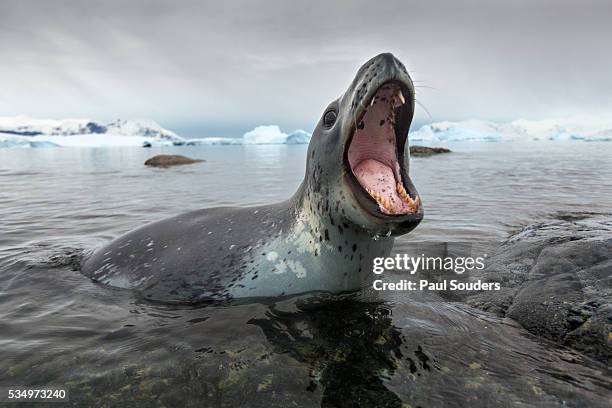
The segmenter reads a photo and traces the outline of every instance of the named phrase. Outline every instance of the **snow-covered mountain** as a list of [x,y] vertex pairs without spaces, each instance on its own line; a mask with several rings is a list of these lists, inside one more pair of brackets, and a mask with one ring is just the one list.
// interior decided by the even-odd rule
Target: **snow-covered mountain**
[[65,136],[79,134],[100,133],[104,133],[105,128],[93,122],[86,119],[65,119],[61,120],[45,119],[37,119],[24,116],[18,116],[16,117],[0,117],[0,132],[5,133],[24,136],[51,135],[61,135]]
[[18,116],[16,117],[0,117],[0,147],[81,146],[102,146],[133,145],[142,146],[146,141],[150,144],[163,144],[184,143],[184,139],[173,132],[163,128],[155,122],[150,120],[118,120],[105,124],[87,119],[65,119],[59,120],[30,118],[26,116]]
[[470,120],[453,122],[449,121],[436,122],[423,126],[410,134],[410,141],[415,142],[439,142],[462,141],[528,141],[549,140],[553,141],[564,140],[605,141],[612,141],[612,114],[610,118],[574,118],[537,120],[525,120],[521,119],[506,123],[501,123],[479,120]]
[[106,125],[107,130],[106,133],[111,134],[127,136],[141,136],[154,139],[154,140],[181,141],[185,140],[175,133],[169,130],[163,128],[158,124],[151,120],[119,120],[119,119]]

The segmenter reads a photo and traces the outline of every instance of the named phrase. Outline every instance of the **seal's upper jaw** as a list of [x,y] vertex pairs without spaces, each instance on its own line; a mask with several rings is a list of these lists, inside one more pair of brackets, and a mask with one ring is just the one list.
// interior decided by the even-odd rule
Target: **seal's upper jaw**
[[382,54],[364,65],[354,84],[356,91],[353,98],[352,122],[345,142],[344,159],[349,184],[356,198],[366,212],[378,218],[402,218],[398,221],[414,221],[415,227],[422,218],[423,214],[420,198],[408,175],[409,153],[407,149],[407,139],[414,108],[414,90],[411,80],[402,64],[390,54]]

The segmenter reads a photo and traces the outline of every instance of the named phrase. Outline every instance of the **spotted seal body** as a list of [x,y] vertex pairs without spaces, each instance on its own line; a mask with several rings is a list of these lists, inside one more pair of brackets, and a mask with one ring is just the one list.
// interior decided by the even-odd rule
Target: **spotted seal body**
[[235,208],[226,207],[198,210],[147,225],[116,239],[84,261],[81,272],[96,281],[117,287],[135,289],[148,299],[170,302],[194,302],[237,298],[279,296],[314,291],[340,292],[360,289],[371,272],[373,257],[389,255],[394,237],[412,231],[422,219],[423,212],[419,197],[408,175],[409,155],[407,136],[414,109],[414,87],[405,67],[392,54],[380,54],[362,66],[347,91],[325,109],[309,143],[305,178],[293,197],[281,203],[257,207]]

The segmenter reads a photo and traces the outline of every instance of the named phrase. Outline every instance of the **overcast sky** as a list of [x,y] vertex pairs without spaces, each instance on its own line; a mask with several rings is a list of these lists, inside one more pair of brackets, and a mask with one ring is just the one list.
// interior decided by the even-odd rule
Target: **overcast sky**
[[406,1],[226,1],[110,1],[58,1],[0,0],[0,116],[23,114],[48,118],[81,117],[104,120],[119,118],[150,118],[187,136],[238,135],[258,124],[278,124],[287,131],[299,128],[311,130],[327,103],[342,93],[361,64],[380,52],[391,51],[405,63],[417,85],[417,98],[431,114],[418,107],[415,120],[417,125],[437,120],[478,118],[500,120],[612,113],[612,2],[606,1]]

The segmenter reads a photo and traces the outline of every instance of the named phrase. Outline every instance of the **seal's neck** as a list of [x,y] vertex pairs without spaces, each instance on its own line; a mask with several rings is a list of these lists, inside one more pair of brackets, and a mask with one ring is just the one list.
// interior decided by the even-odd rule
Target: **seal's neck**
[[294,213],[293,219],[300,220],[309,231],[321,242],[327,242],[331,244],[341,244],[346,241],[355,242],[393,242],[393,238],[388,236],[380,236],[352,222],[346,217],[343,207],[347,203],[342,203],[339,198],[335,198],[328,188],[324,186],[315,189],[305,180],[290,200],[291,204],[291,209]]
[[332,194],[324,189],[310,190],[303,184],[291,199],[274,206],[275,219],[278,223],[275,238],[266,243],[258,252],[257,269],[262,271],[255,280],[249,279],[244,287],[236,288],[232,296],[274,296],[319,291],[337,293],[356,290],[367,286],[372,276],[373,258],[388,256],[393,244],[393,239],[389,237],[374,238],[364,229],[350,223],[342,213],[341,205],[337,206]]

